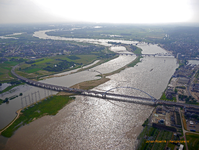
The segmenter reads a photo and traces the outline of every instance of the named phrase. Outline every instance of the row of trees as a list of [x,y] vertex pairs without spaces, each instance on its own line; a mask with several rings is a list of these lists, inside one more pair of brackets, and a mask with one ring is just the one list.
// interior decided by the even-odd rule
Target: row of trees
[[186,103],[195,104],[198,102],[191,96],[188,96],[179,94],[178,96],[180,100],[182,100],[186,102]]
[[[0,99],[0,105],[3,103],[9,103],[9,100],[16,99],[14,98],[18,97],[18,95],[8,98],[3,99],[5,100]],[[20,93],[19,96],[20,96],[24,95],[22,94],[24,93]]]
[[77,65],[82,65],[78,63],[75,64],[74,62],[70,62],[66,60],[63,60],[63,61],[59,63],[56,65],[52,66],[48,66],[44,68],[44,70],[52,72],[59,72],[69,68],[73,66],[73,67]]

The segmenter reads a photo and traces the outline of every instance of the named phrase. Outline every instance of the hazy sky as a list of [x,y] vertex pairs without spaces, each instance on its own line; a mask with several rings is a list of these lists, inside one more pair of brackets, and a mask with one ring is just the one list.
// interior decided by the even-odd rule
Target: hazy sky
[[199,0],[0,0],[0,23],[26,23],[49,22],[84,21],[85,22],[108,23],[155,23],[190,22],[199,22]]

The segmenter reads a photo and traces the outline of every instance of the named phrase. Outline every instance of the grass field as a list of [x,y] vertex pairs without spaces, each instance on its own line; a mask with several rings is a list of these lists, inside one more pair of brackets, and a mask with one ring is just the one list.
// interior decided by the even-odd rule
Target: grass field
[[41,117],[45,115],[56,115],[58,111],[64,107],[70,100],[72,100],[73,99],[68,96],[61,95],[57,95],[52,97],[47,100],[40,101],[42,102],[37,104],[36,104],[32,107],[28,107],[28,109],[24,109],[24,110],[18,119],[9,127],[4,131],[2,133],[3,136],[7,137],[11,137],[18,128],[27,124],[28,124],[34,120]]
[[160,99],[163,100],[168,101],[172,101],[176,102],[176,97],[174,97],[171,99],[166,98],[166,95],[164,91]]
[[162,130],[155,128],[147,126],[146,126],[139,136],[138,139],[140,140],[140,144],[139,145],[138,150],[156,150],[162,150],[166,148],[166,146],[172,148],[173,148],[176,146],[168,141],[173,140],[175,141],[177,139],[172,139],[173,132]]
[[186,139],[188,142],[187,141],[188,149],[193,150],[199,150],[199,135],[190,133],[186,133]]
[[[53,59],[49,58],[44,58],[44,60],[42,59],[38,59],[38,61],[33,64],[38,65],[45,63],[47,63],[53,61]],[[40,60],[42,61],[39,61]]]
[[[18,70],[18,73],[23,76],[26,77],[40,76],[52,74],[55,72],[49,72],[43,69],[48,66],[53,66],[65,60],[67,60],[67,61],[81,64],[86,65],[92,63],[95,59],[96,61],[98,56],[96,55],[90,54],[92,55],[74,55],[73,57],[64,55],[58,55],[54,57],[49,58],[45,58],[36,60],[35,61],[34,63],[28,64],[25,63],[20,66],[20,70]],[[77,65],[75,68],[81,67]],[[66,71],[71,69],[67,69],[63,71]],[[78,59],[73,59],[73,58],[77,58]]]
[[42,69],[40,68],[30,68],[23,70],[27,73],[33,73],[38,71]]
[[142,50],[143,49],[137,48],[133,53],[137,55],[141,55],[142,53],[141,54]]
[[4,82],[2,81],[13,79],[13,77],[10,72],[11,68],[19,63],[20,62],[11,61],[7,61],[3,63],[0,63],[0,82]]
[[128,65],[128,67],[134,67],[137,63],[142,62],[139,60],[143,57],[142,56],[138,56],[133,62]]

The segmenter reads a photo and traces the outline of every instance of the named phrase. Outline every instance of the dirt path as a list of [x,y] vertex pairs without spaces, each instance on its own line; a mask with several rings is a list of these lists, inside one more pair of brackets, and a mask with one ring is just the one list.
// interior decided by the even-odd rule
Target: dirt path
[[17,110],[16,114],[17,112],[17,115],[14,119],[13,121],[0,131],[0,136],[3,131],[4,131],[13,124],[16,120],[17,119],[19,118],[20,114],[22,109],[18,109],[20,110]]
[[[157,136],[155,140],[156,142],[157,138],[158,140],[159,134],[162,132],[160,131]],[[156,143],[154,143],[151,149],[152,150],[153,150],[153,148],[155,144]]]

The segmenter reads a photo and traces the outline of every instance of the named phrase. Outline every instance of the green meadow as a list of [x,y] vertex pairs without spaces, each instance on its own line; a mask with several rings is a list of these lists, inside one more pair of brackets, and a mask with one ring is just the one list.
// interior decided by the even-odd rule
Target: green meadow
[[74,98],[72,98],[68,96],[60,95],[61,96],[56,95],[52,97],[51,97],[46,100],[44,100],[36,104],[32,107],[28,107],[28,109],[25,108],[22,112],[17,120],[10,126],[4,131],[1,134],[5,137],[11,137],[17,129],[24,125],[28,124],[36,119],[43,117],[41,116],[50,115],[56,115],[60,109],[61,109]]

